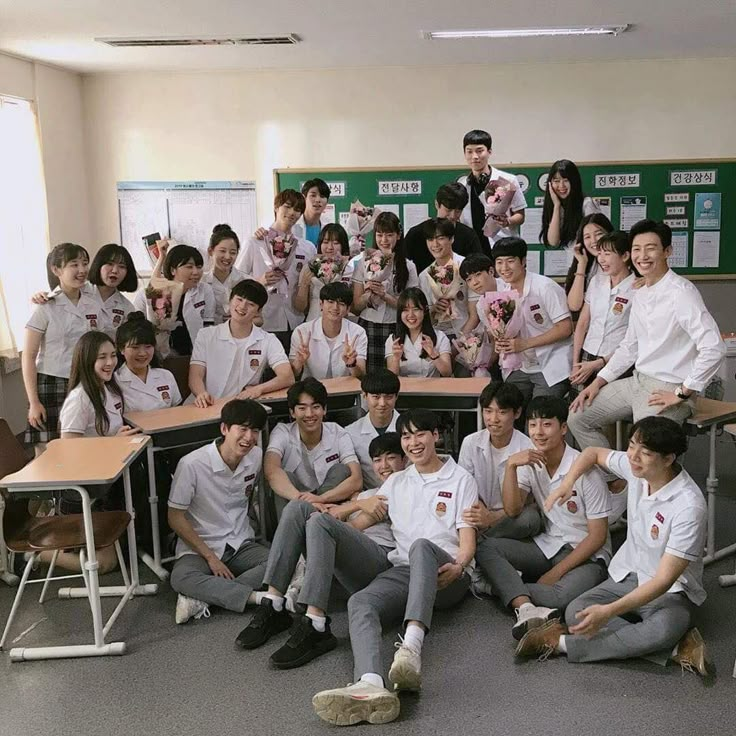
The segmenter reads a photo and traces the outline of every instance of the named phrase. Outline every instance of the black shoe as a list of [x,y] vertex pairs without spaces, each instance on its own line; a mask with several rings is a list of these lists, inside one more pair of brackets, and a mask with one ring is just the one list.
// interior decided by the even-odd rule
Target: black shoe
[[290,637],[285,644],[271,655],[270,659],[274,666],[280,669],[286,669],[295,668],[303,665],[315,658],[335,648],[338,640],[331,634],[329,618],[327,618],[325,632],[320,632],[315,629],[310,618],[306,616],[295,618]]
[[257,610],[249,623],[240,633],[236,639],[236,645],[244,649],[254,649],[264,644],[269,638],[290,628],[292,624],[292,617],[284,607],[281,611],[276,611],[273,607],[273,601],[268,598],[263,598]]

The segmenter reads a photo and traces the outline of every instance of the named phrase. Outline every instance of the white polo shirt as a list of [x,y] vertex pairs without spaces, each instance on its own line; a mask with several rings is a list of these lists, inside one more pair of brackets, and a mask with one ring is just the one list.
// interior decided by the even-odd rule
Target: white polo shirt
[[119,326],[126,321],[128,316],[135,308],[130,300],[117,290],[106,300],[103,300],[98,287],[91,284],[87,283],[84,288],[89,289],[92,296],[98,301],[100,308],[100,320],[98,329],[104,332],[114,340]]
[[626,453],[613,451],[608,456],[606,464],[610,471],[628,481],[627,500],[628,530],[626,540],[611,561],[608,571],[613,581],[620,582],[630,573],[637,574],[639,586],[654,578],[664,553],[689,561],[688,566],[667,592],[684,592],[695,605],[701,605],[707,596],[703,586],[703,554],[707,530],[707,507],[702,491],[684,469],[666,485],[650,495],[647,481],[633,475]]
[[254,325],[249,336],[238,340],[232,336],[229,321],[219,325],[207,327],[200,331],[194,344],[190,364],[200,365],[206,369],[205,388],[215,399],[234,396],[246,387],[260,383],[265,368],[272,368],[288,362],[285,352],[277,337]]
[[[303,214],[291,229],[294,236],[300,239],[305,239],[306,231],[306,225]],[[326,225],[331,222],[328,216],[323,212],[320,218],[320,230]]]
[[615,287],[611,287],[611,278],[601,271],[590,280],[584,299],[590,310],[590,322],[583,346],[583,349],[593,356],[608,357],[624,339],[628,326],[632,303],[636,293],[633,285],[636,277],[633,273],[624,279]]
[[219,280],[214,274],[214,270],[209,270],[203,274],[202,281],[210,285],[214,294],[215,300],[214,323],[219,325],[229,317],[229,302],[232,288],[241,281],[247,278],[246,274],[234,267],[233,267],[224,282]]
[[[306,317],[306,321],[310,321],[321,317],[320,291],[325,285],[319,278],[312,276],[310,283],[310,293],[308,309]],[[353,278],[354,264],[351,258],[346,263],[343,271],[339,280],[341,282],[350,285]]]
[[[364,530],[365,534],[380,546],[394,549],[396,544],[389,520],[383,520]],[[382,493],[381,487],[376,487],[360,492],[357,497],[358,500],[363,500]],[[348,518],[351,520],[357,517],[362,512],[356,512]]]
[[125,363],[116,371],[116,379],[123,393],[126,412],[146,411],[162,409],[179,405],[182,400],[178,386],[172,373],[166,369],[149,367],[145,382],[133,373]]
[[76,305],[57,287],[48,297],[48,301],[35,307],[26,327],[43,335],[36,361],[37,372],[68,379],[70,375],[73,351],[80,337],[90,330],[102,330],[104,322],[99,299],[90,291],[84,288],[80,290],[80,297]]
[[[270,332],[282,332],[292,329],[304,321],[304,315],[294,310],[292,302],[301,271],[317,253],[314,245],[308,241],[297,237],[294,255],[286,272],[286,290],[277,290],[276,286],[267,286],[268,300],[262,311],[264,329]],[[251,278],[259,280],[271,269],[271,257],[266,241],[250,238],[241,251],[236,263],[237,268]]]
[[464,437],[460,450],[458,464],[469,472],[475,479],[478,486],[479,496],[487,508],[495,511],[503,510],[502,491],[502,485],[507,460],[511,455],[534,446],[530,438],[514,428],[509,444],[503,448],[498,449],[492,446],[489,431],[484,429]]
[[[69,432],[82,435],[86,437],[99,437],[95,424],[95,411],[91,400],[80,384],[70,391],[63,403],[59,419],[60,433]],[[123,424],[123,400],[104,386],[105,408],[109,421],[109,427],[105,436],[115,436]]]
[[327,338],[324,333],[322,323],[322,317],[300,325],[292,333],[289,358],[295,359],[300,342],[309,340],[310,357],[303,369],[302,378],[314,377],[320,380],[327,378],[334,378],[352,375],[352,369],[348,368],[342,358],[346,336],[351,345],[354,341],[358,359],[366,360],[367,350],[367,336],[364,328],[345,318],[342,321],[340,333],[334,338]]
[[[481,297],[470,289],[464,281],[454,301],[455,310],[459,317],[453,320],[437,323],[437,328],[445,333],[457,336],[468,319],[468,302],[476,302]],[[427,298],[428,304],[431,308],[438,300],[435,296],[429,284],[429,278],[428,273],[431,265],[419,275],[419,285]],[[452,256],[455,263],[458,267],[465,258],[453,252]]]
[[292,473],[304,488],[316,489],[321,486],[331,468],[339,464],[360,463],[347,431],[334,422],[323,422],[321,442],[309,451],[301,440],[298,423],[278,423],[271,433],[267,452],[276,454],[281,460],[281,468],[288,473]]
[[[527,270],[520,307],[523,313],[523,322],[520,335],[525,338],[533,337],[546,333],[557,323],[571,317],[564,289],[550,278]],[[563,340],[547,345],[527,350],[521,353],[522,363],[522,371],[526,373],[542,373],[548,385],[552,386],[568,378],[572,370],[572,335]],[[499,290],[511,290],[510,285],[499,280],[498,286]]]
[[[551,493],[556,490],[581,452],[567,446],[559,466],[551,479],[546,467],[522,466],[517,469],[517,479],[519,488],[533,495],[537,505],[544,515],[545,531],[534,537],[534,541],[549,560],[567,544],[576,547],[588,534],[587,519],[607,518],[611,512],[610,495],[602,474],[595,468],[581,476],[574,484],[573,497],[562,506],[555,504],[549,512],[544,509],[544,502]],[[593,557],[608,562],[611,556],[611,541],[608,533],[604,546],[595,553]]]
[[[384,301],[378,301],[378,307],[368,306],[359,314],[361,318],[370,322],[384,324],[395,323],[397,318],[396,309],[391,307]],[[365,255],[363,252],[357,261],[352,281],[364,285],[366,281],[365,272]],[[405,288],[419,287],[419,280],[415,264],[407,258],[408,278]],[[399,295],[394,289],[395,265],[383,283],[386,294],[395,298]]]
[[[227,545],[236,550],[247,541],[254,540],[255,534],[248,515],[251,497],[262,465],[262,450],[255,445],[240,462],[235,471],[231,471],[222,458],[217,448],[219,440],[187,454],[178,462],[168,501],[170,507],[187,511],[186,516],[201,539],[221,558]],[[177,559],[186,554],[196,554],[180,537],[177,541],[176,554]]]
[[[372,440],[379,435],[368,414],[345,428],[351,440],[361,466],[364,488],[368,489],[380,486],[381,480],[373,469],[372,460],[369,453],[369,447]],[[386,430],[388,432],[395,432],[399,413],[394,410],[391,420]]]
[[388,510],[392,530],[397,546],[389,555],[389,561],[396,565],[409,565],[409,548],[416,539],[424,538],[436,544],[455,559],[459,549],[459,529],[472,526],[462,519],[463,512],[479,499],[476,482],[468,472],[457,465],[451,457],[445,457],[443,467],[436,473],[421,475],[414,465],[389,477],[380,489],[381,495],[387,496]]
[[[414,343],[407,333],[404,340],[404,359],[400,360],[399,367],[399,376],[435,377],[441,376],[433,361],[420,357],[422,352],[421,334]],[[439,330],[435,330],[436,336],[436,349],[439,354],[452,354],[452,348],[449,338]],[[385,358],[387,359],[393,356],[393,336],[388,337],[385,344]]]
[[[527,203],[518,181],[516,175],[497,169],[492,165],[490,175],[491,180],[502,178],[513,182],[517,185],[517,189],[513,197],[511,204],[507,213],[509,216],[513,213],[526,209]],[[503,228],[494,236],[488,239],[492,244],[504,237],[519,235],[519,227],[510,227],[508,228]],[[470,200],[463,210],[460,221],[469,227],[473,227]],[[456,180],[464,186],[468,192],[469,197],[474,196],[468,183],[468,175],[463,175]]]

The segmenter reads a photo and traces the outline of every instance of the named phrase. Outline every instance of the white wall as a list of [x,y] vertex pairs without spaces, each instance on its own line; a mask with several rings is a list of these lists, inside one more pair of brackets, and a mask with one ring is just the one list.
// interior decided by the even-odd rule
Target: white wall
[[267,72],[167,73],[96,75],[84,78],[84,97],[94,242],[103,243],[118,236],[115,181],[129,179],[256,179],[261,220],[269,218],[273,168],[439,165],[462,165],[461,136],[469,129],[480,126],[493,132],[496,162],[550,162],[562,156],[578,160],[614,160],[736,156],[736,140],[732,128],[736,113],[736,59],[683,60],[534,65]]

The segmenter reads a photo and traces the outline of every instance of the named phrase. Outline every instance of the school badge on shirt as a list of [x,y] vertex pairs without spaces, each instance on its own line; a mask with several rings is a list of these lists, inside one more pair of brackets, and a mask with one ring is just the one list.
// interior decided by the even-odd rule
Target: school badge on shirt
[[163,401],[168,402],[170,399],[170,387],[167,385],[157,386],[157,389],[159,392]]
[[113,308],[112,312],[114,316],[113,319],[113,326],[117,327],[120,325],[124,316],[124,310],[114,309]]
[[530,306],[530,310],[533,314],[533,318],[536,323],[540,325],[543,324],[544,320],[543,316],[540,311],[540,307],[539,303],[534,305]]
[[250,364],[249,364],[251,369],[256,370],[259,366],[259,360],[256,358],[254,358],[250,360]]
[[659,528],[657,524],[653,524],[650,530],[650,534],[653,540],[657,540],[659,536]]
[[568,511],[572,514],[573,514],[577,513],[578,509],[576,502],[571,500],[567,502],[566,507]]
[[95,314],[88,314],[84,316],[88,320],[90,329],[94,329],[93,330],[97,329],[98,325],[97,320],[97,315]]
[[437,516],[442,517],[444,516],[447,510],[447,506],[444,502],[440,501],[436,505],[435,511]]
[[621,314],[624,310],[625,305],[628,303],[628,299],[621,297],[616,297],[615,302],[612,308],[613,313],[617,314]]
[[255,478],[255,474],[251,474],[244,478],[245,490],[245,494],[248,499],[251,497],[254,489],[254,484],[253,482]]

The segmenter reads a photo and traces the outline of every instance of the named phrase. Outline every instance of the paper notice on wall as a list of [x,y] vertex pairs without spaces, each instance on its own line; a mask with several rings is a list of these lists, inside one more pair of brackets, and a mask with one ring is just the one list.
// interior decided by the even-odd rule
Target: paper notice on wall
[[525,220],[520,229],[520,236],[529,244],[536,244],[540,243],[540,234],[542,223],[542,218],[543,208],[525,208]]
[[[424,203],[418,204],[405,204],[403,208],[404,215],[402,223],[404,232],[406,232],[412,227],[426,221],[429,217],[429,209],[428,205]],[[381,204],[380,208],[384,208]]]
[[688,245],[689,233],[686,231],[674,231],[672,234],[672,253],[668,259],[668,263],[671,268],[687,268],[688,264]]
[[535,273],[540,273],[540,258],[541,254],[540,251],[532,250],[527,252],[527,258],[526,262],[527,266],[527,271]]
[[620,198],[620,229],[628,232],[634,224],[641,220],[645,219],[647,215],[647,198],[644,196],[626,196]]
[[710,268],[717,268],[719,264],[720,236],[720,231],[707,232],[701,231],[696,231],[693,235],[693,267]]
[[350,216],[350,212],[340,212],[339,215],[339,224],[343,226],[345,228],[347,227],[347,223]]
[[323,223],[327,223],[334,224],[336,220],[336,209],[334,204],[328,204],[325,208],[322,218]]
[[556,250],[546,249],[544,253],[544,274],[548,276],[559,276],[566,275],[573,258],[573,249],[564,249]]
[[695,200],[693,220],[693,228],[697,229],[720,230],[721,220],[721,193],[695,193]]
[[400,219],[400,204],[389,204],[380,202],[376,204],[376,208],[383,212],[391,212],[395,214]]
[[605,215],[611,221],[612,205],[612,201],[611,197],[593,197],[592,199],[601,214]]

